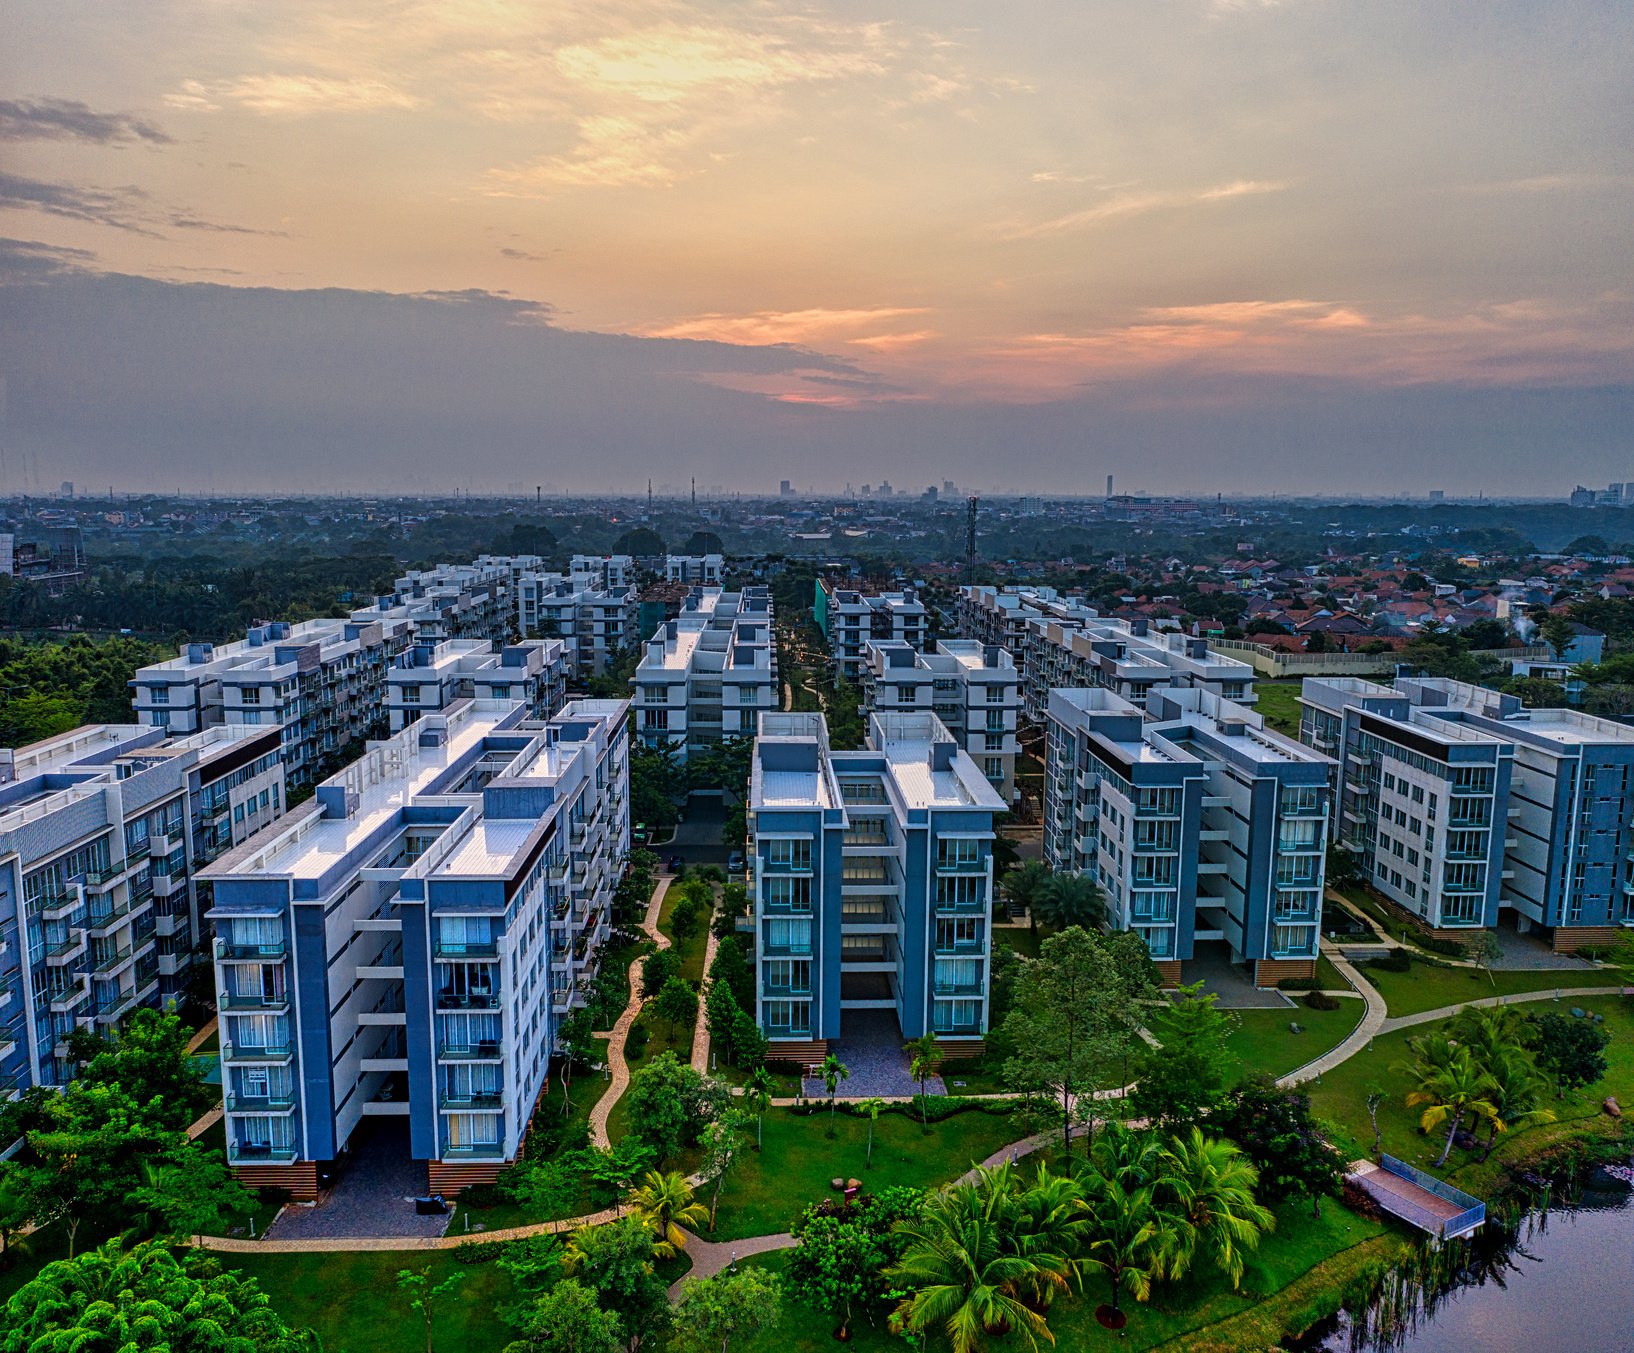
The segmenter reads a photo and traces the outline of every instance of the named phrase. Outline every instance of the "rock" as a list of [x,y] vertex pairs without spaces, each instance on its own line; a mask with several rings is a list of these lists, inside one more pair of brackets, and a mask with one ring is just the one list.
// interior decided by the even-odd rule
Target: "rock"
[[861,1181],[855,1178],[847,1179],[846,1188],[853,1190],[859,1190],[862,1186]]
[[1623,1112],[1615,1096],[1609,1096],[1603,1101],[1602,1108],[1603,1112],[1614,1118],[1619,1118],[1623,1117]]
[[846,1186],[846,1181],[841,1178],[833,1178],[831,1181],[831,1188],[835,1191],[843,1191]]

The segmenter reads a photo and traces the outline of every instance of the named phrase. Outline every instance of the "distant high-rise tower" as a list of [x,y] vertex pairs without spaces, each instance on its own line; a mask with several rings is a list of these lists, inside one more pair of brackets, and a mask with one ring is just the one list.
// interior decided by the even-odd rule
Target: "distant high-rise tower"
[[780,481],[779,496],[785,498],[793,496],[793,489],[790,481],[785,479]]
[[1108,474],[1106,478],[1106,497],[1109,499],[1114,496],[1114,478],[1113,474]]

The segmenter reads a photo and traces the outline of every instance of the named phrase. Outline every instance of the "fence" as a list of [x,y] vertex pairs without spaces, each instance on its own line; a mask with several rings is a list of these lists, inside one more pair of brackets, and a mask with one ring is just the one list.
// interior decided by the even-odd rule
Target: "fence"
[[1406,1218],[1442,1239],[1459,1237],[1473,1231],[1485,1222],[1485,1205],[1482,1201],[1403,1161],[1386,1154],[1381,1156],[1381,1168],[1386,1172],[1406,1181],[1423,1191],[1462,1210],[1450,1216],[1421,1207],[1395,1195],[1392,1205],[1420,1213],[1426,1220],[1414,1215]]

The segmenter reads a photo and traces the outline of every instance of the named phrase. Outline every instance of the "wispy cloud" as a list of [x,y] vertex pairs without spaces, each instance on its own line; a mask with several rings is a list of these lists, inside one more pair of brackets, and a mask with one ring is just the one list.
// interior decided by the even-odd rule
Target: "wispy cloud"
[[927,313],[923,308],[875,307],[846,309],[813,308],[794,311],[764,311],[739,315],[711,313],[646,330],[644,336],[711,340],[743,345],[807,344],[833,339],[883,346],[891,340],[889,334],[856,339],[846,338],[846,331],[875,327],[885,321]]
[[38,280],[63,272],[87,271],[96,260],[96,255],[90,250],[48,244],[38,241],[0,237],[0,279],[10,282]]
[[130,186],[106,189],[42,181],[0,172],[0,208],[31,210],[60,218],[108,226],[133,233],[157,236],[144,219],[147,193]]
[[541,262],[546,260],[554,250],[547,253],[539,253],[515,247],[503,246],[498,251],[502,257],[515,261]]
[[133,114],[120,112],[110,113],[97,112],[81,101],[47,98],[38,100],[0,100],[0,141],[55,140],[77,141],[102,145],[142,142],[154,145],[170,144],[173,139],[153,124]]
[[386,81],[366,78],[349,78],[310,74],[268,73],[210,82],[189,79],[164,99],[170,107],[193,112],[217,112],[230,103],[260,114],[299,116],[321,113],[364,113],[418,108],[423,100]]
[[994,232],[999,239],[1010,241],[1034,239],[1091,227],[1111,221],[1163,211],[1174,211],[1215,204],[1245,197],[1260,196],[1282,192],[1290,185],[1284,182],[1256,180],[1235,180],[1196,190],[1140,190],[1118,191],[1100,201],[1075,211],[1032,222],[1011,221],[998,226]]
[[1459,185],[1458,191],[1480,195],[1522,194],[1527,195],[1628,187],[1634,179],[1626,175],[1579,173],[1556,173],[1509,179],[1488,181]]

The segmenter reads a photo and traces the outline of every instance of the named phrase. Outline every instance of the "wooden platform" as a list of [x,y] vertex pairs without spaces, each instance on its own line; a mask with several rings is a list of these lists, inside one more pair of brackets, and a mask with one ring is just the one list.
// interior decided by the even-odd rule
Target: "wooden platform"
[[1454,1239],[1471,1234],[1484,1223],[1485,1206],[1482,1201],[1386,1155],[1381,1162],[1356,1161],[1352,1165],[1346,1177],[1365,1191],[1382,1209],[1439,1239]]

